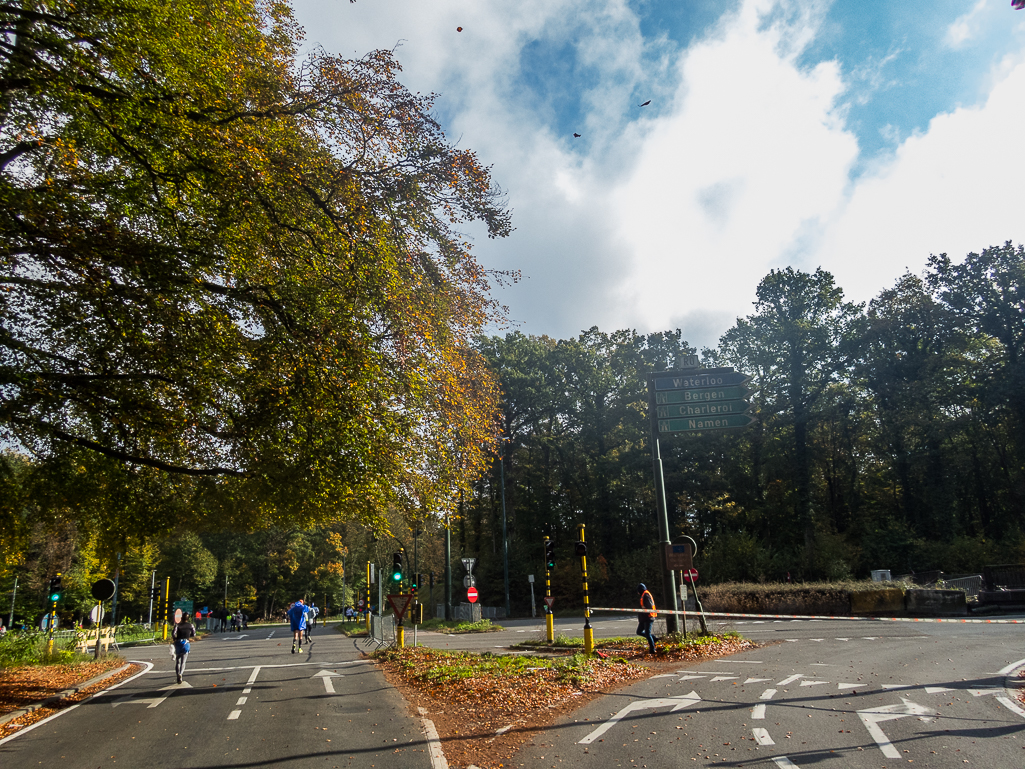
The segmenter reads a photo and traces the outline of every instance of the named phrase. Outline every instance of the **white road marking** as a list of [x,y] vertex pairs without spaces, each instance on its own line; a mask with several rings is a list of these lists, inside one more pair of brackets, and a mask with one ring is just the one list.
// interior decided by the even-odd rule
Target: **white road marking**
[[578,744],[589,744],[593,742],[632,711],[672,706],[671,713],[699,703],[701,698],[693,691],[684,697],[656,698],[640,700],[630,703],[596,729],[579,741]]
[[748,678],[742,683],[746,684],[767,681],[772,679],[766,678]]
[[752,729],[752,734],[759,745],[766,746],[774,745],[774,742],[766,729],[758,727]]
[[899,750],[895,748],[878,725],[881,722],[917,715],[922,721],[932,721],[931,711],[902,697],[902,703],[888,706],[857,711],[859,717],[883,753],[888,758],[902,758]]
[[1017,668],[1025,664],[1025,659],[1023,659],[1012,663],[1006,666],[997,672],[998,675],[1007,675],[1014,671]]
[[799,639],[783,639],[787,642],[798,642]]
[[654,678],[677,677],[676,676],[675,672],[674,674],[659,674],[651,677]]
[[929,694],[941,693],[946,692],[954,691],[953,689],[945,687],[925,687],[925,692]]
[[822,642],[826,639],[820,638],[811,638],[809,639],[805,639],[807,640],[815,642]]
[[777,686],[784,686],[797,680],[804,677],[803,674],[795,674],[786,678],[778,683]]
[[266,638],[265,640],[268,640],[273,637],[276,632],[276,630],[272,630]]
[[838,683],[838,689],[842,690],[849,689],[853,689],[862,688],[865,684],[855,683]]
[[1002,694],[1005,690],[1001,687],[987,687],[983,688],[968,689],[974,697],[989,695]]
[[142,698],[131,696],[126,697],[111,703],[113,708],[124,704],[147,704],[147,708],[156,708],[178,689],[189,688],[193,688],[186,681],[181,684],[173,684],[162,688],[158,691],[167,691],[168,693],[160,697]]
[[[262,666],[255,666],[250,676],[243,691],[244,694],[249,692],[259,673]],[[231,711],[227,717],[227,720],[238,720],[242,712],[240,708],[235,710]],[[238,706],[243,705],[247,698],[242,696],[236,704]]]
[[241,696],[238,700],[236,704],[237,706],[241,706],[245,704],[248,698],[245,696]]
[[764,720],[765,716],[766,706],[763,702],[762,704],[755,705],[753,709],[751,718],[755,720]]
[[322,678],[326,692],[332,694],[336,693],[333,685],[332,678],[335,677],[339,677],[342,675],[335,672],[326,670],[322,670],[311,677],[313,678]]
[[729,660],[728,662],[732,663],[741,664],[764,664],[763,661],[741,660]]
[[801,681],[800,684],[801,687],[805,687],[819,685],[828,684],[828,681]]
[[678,680],[682,681],[686,680],[695,679],[701,679],[707,677],[703,675],[686,675],[679,678]]
[[878,637],[862,637],[862,640],[878,640]]
[[786,756],[778,756],[771,759],[780,769],[799,769],[799,767],[795,764]]
[[230,712],[226,720],[238,720],[239,716],[240,716],[242,711],[239,708]]
[[712,677],[711,682],[715,682],[719,681],[736,679],[739,676],[717,676],[713,678]]
[[884,684],[880,687],[885,690],[911,688],[911,685],[893,684]]
[[760,699],[765,700],[770,700],[776,693],[778,689],[772,688],[764,691],[760,697]]
[[850,640],[849,638],[845,637],[838,637],[834,640],[842,641],[846,642]]

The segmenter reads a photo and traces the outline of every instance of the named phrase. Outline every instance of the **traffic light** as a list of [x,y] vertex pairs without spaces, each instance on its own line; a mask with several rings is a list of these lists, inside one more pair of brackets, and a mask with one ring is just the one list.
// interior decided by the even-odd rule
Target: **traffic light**
[[585,541],[578,541],[575,546],[575,555],[579,557],[583,557],[587,555],[587,547]]
[[162,597],[162,593],[161,586],[155,586],[151,588],[151,599],[154,601],[159,603]]
[[52,602],[56,602],[60,600],[62,591],[62,577],[59,572],[57,575],[49,580],[49,600]]
[[547,570],[551,570],[555,568],[555,545],[554,541],[548,538],[545,538],[546,568]]
[[391,577],[394,582],[401,582],[403,578],[403,550],[400,549],[400,551],[393,553],[393,564]]
[[412,576],[410,588],[410,592],[414,595],[416,594],[418,587],[420,575],[415,572]]

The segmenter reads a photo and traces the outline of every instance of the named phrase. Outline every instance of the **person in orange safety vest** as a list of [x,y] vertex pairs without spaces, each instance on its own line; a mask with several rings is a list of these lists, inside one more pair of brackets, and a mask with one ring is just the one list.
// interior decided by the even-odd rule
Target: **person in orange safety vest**
[[640,605],[643,609],[638,616],[639,622],[637,630],[637,634],[647,639],[650,653],[655,655],[656,651],[655,643],[657,639],[652,633],[652,625],[654,620],[657,615],[657,611],[653,597],[646,587],[644,583],[639,583],[637,587],[637,592],[640,599]]

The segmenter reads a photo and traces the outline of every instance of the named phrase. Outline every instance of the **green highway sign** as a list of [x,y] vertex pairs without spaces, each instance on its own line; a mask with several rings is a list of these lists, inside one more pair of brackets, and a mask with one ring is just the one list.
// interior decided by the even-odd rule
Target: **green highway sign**
[[655,376],[654,385],[656,391],[692,389],[697,388],[710,388],[742,385],[750,381],[751,377],[730,369],[726,370],[701,371],[692,373],[663,377]]
[[750,392],[749,388],[741,386],[725,386],[727,387],[691,389],[655,392],[656,404],[661,405],[665,404],[690,403],[742,399]]
[[712,416],[730,414],[743,414],[751,408],[751,404],[743,400],[731,400],[685,404],[661,405],[657,407],[657,418],[661,420],[682,417]]
[[658,433],[689,432],[745,427],[755,422],[755,418],[746,414],[726,414],[724,415],[679,418],[658,419]]

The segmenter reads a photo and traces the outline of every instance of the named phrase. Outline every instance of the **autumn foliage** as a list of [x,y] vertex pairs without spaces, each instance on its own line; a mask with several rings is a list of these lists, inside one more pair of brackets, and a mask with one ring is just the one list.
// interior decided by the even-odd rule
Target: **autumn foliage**
[[[99,504],[110,504],[111,488],[150,488],[142,497],[178,498],[176,524],[193,520],[245,526],[358,517],[371,523],[384,507],[429,511],[445,505],[479,473],[495,435],[496,387],[470,340],[502,313],[489,297],[489,278],[456,228],[477,219],[494,238],[511,231],[499,191],[472,152],[453,149],[430,114],[432,98],[410,93],[397,81],[399,66],[391,53],[379,51],[351,61],[318,50],[300,59],[301,34],[285,3],[250,0],[161,2],[154,0],[24,1],[0,8],[0,331],[0,432]],[[137,502],[121,523],[143,534],[167,522],[156,505]]]

